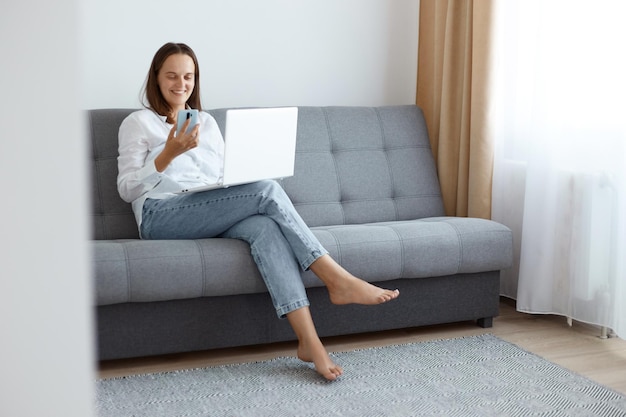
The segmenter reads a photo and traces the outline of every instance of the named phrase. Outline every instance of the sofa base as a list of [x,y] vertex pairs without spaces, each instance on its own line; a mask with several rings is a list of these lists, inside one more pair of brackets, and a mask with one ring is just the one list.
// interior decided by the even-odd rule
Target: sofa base
[[[97,335],[98,359],[103,360],[159,355],[294,340],[295,336],[287,321],[277,319],[268,293],[191,299],[147,303],[128,303],[97,307]],[[485,273],[465,274],[431,278],[402,279],[380,283],[383,287],[400,289],[401,296],[392,302],[376,306],[362,306],[358,305],[336,306],[330,303],[326,289],[321,287],[307,289],[311,305],[311,312],[320,336],[324,337],[474,320],[482,327],[491,327],[493,318],[499,313],[499,270]]]

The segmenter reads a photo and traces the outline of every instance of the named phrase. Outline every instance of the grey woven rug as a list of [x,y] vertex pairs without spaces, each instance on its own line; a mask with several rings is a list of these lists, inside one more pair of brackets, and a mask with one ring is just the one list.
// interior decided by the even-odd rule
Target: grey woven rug
[[477,336],[336,353],[331,356],[344,367],[344,375],[336,382],[326,382],[297,358],[281,358],[260,362],[154,374],[97,381],[97,408],[100,416],[120,417],[125,416],[215,416],[258,417],[353,416],[357,417],[376,416],[482,416],[612,416],[626,416],[626,396],[584,378],[492,335]]

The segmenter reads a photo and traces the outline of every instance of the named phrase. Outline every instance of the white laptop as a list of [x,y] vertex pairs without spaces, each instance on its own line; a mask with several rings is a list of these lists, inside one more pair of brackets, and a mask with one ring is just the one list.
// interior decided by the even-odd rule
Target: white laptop
[[285,107],[283,108],[233,109],[227,111],[225,129],[224,170],[222,179],[219,183],[180,190],[180,193],[191,193],[253,182],[266,179],[278,179],[293,176],[294,172],[298,107]]

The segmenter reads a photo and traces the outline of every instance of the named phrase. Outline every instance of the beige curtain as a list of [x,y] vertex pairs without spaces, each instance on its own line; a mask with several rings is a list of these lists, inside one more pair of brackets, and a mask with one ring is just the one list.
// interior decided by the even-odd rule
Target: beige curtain
[[423,109],[428,127],[441,185],[446,214],[450,215],[491,218],[491,186],[493,166],[493,142],[488,126],[489,95],[490,41],[493,6],[493,0],[421,0],[420,7],[417,97],[416,102]]

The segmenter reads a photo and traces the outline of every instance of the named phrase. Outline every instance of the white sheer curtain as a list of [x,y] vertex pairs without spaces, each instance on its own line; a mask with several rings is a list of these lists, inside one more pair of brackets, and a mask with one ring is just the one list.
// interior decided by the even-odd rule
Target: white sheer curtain
[[507,0],[496,3],[493,105],[491,109],[496,146],[492,202],[492,218],[513,228],[515,239],[515,266],[502,275],[501,294],[517,300],[518,311],[559,314],[580,321],[610,328],[620,336],[626,336],[626,2],[603,0],[586,1],[572,0]]

